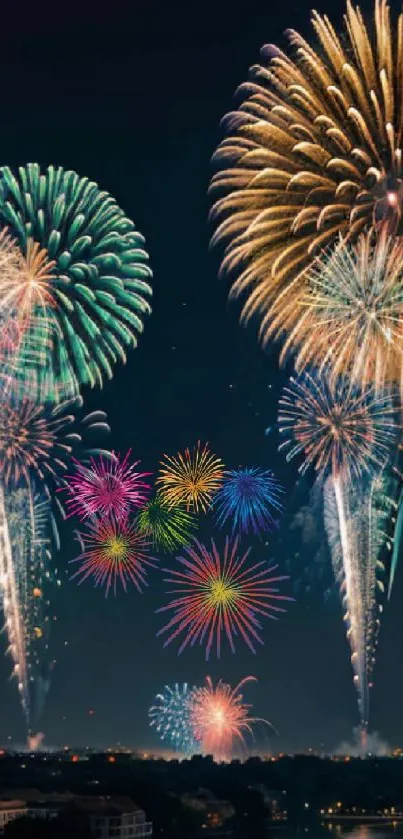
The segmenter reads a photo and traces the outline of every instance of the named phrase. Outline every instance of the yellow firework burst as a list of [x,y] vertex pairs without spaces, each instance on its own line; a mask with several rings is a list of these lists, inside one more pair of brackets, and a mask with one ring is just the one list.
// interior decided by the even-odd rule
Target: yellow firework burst
[[259,314],[263,341],[292,329],[301,316],[300,304],[305,285],[306,273],[319,253],[340,235],[352,241],[373,226],[384,225],[393,233],[403,229],[402,141],[403,123],[403,18],[400,14],[397,27],[391,27],[389,6],[385,0],[376,0],[374,30],[367,29],[359,9],[348,2],[345,18],[346,33],[340,38],[327,17],[314,12],[311,21],[320,44],[314,48],[293,30],[288,33],[293,53],[292,58],[272,47],[265,49],[266,63],[252,68],[250,80],[241,86],[242,102],[238,110],[228,116],[229,136],[221,144],[214,158],[220,168],[211,181],[215,202],[212,215],[218,223],[215,238],[226,243],[223,269],[238,272],[232,293],[246,295],[243,317]]
[[193,449],[186,449],[184,453],[179,453],[174,457],[165,455],[160,466],[160,473],[157,479],[160,489],[161,496],[165,499],[168,504],[174,506],[182,504],[189,510],[206,512],[210,507],[214,494],[222,486],[224,464],[220,458],[210,452],[208,444],[201,445],[200,440]]

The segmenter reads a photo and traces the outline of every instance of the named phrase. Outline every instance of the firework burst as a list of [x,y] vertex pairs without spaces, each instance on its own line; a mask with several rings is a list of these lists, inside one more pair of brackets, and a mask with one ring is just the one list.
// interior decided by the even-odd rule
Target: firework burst
[[156,566],[156,560],[147,553],[150,543],[143,535],[138,532],[136,525],[125,520],[105,519],[95,519],[87,525],[85,532],[77,531],[77,539],[80,545],[81,551],[80,555],[70,562],[79,564],[78,570],[72,575],[71,579],[79,578],[79,585],[92,576],[96,587],[105,585],[105,596],[107,597],[111,588],[116,596],[119,581],[126,593],[128,583],[132,583],[140,593],[147,584],[146,575],[146,568]]
[[[43,254],[32,240],[27,239],[27,253],[25,258],[15,240],[9,234],[6,227],[0,233],[0,357],[3,367],[11,372],[19,369],[20,374],[24,372],[19,366],[23,360],[20,355],[22,344],[35,318],[34,313],[53,303],[48,288],[53,263],[43,259]],[[40,350],[39,345],[36,349],[36,361],[40,360]],[[31,357],[35,354],[35,348],[30,347]]]
[[254,724],[261,722],[271,725],[268,721],[249,716],[250,706],[243,702],[242,688],[248,683],[257,681],[254,677],[249,676],[240,681],[237,686],[233,688],[221,680],[214,686],[210,677],[206,677],[206,685],[193,691],[190,703],[190,718],[196,740],[200,742],[202,749],[204,753],[213,755],[216,760],[229,760],[235,743],[245,745],[245,734],[252,734]]
[[72,172],[50,166],[42,173],[38,164],[29,164],[14,173],[6,166],[0,169],[0,217],[8,232],[13,247],[18,246],[19,276],[0,280],[0,313],[10,303],[29,315],[21,346],[17,371],[22,391],[28,375],[37,396],[55,401],[75,395],[82,385],[102,385],[104,378],[111,378],[114,364],[126,360],[126,348],[136,347],[138,334],[142,332],[144,317],[150,312],[151,274],[142,236],[109,194],[100,190],[96,184]]
[[218,223],[215,239],[226,242],[223,270],[239,272],[232,292],[246,296],[243,312],[245,318],[259,314],[263,341],[290,330],[301,317],[301,297],[306,287],[306,272],[322,249],[335,241],[339,234],[352,241],[373,225],[385,225],[392,232],[401,232],[402,222],[403,41],[401,37],[401,17],[398,26],[391,26],[387,0],[375,0],[375,27],[366,28],[360,9],[347,2],[346,31],[340,38],[327,17],[313,11],[312,22],[319,44],[314,48],[292,29],[288,33],[294,57],[290,57],[271,45],[263,49],[263,63],[252,68],[250,80],[241,86],[242,101],[238,110],[230,114],[225,121],[229,135],[221,144],[214,159],[220,168],[213,178],[212,188],[216,201],[212,214]]
[[342,374],[349,376],[355,383],[364,387],[373,383],[378,392],[387,384],[398,383],[403,393],[403,244],[401,239],[392,239],[384,228],[379,236],[362,235],[354,248],[344,240],[319,259],[307,275],[308,287],[303,299],[303,312],[301,321],[286,340],[285,349],[299,345],[296,361],[297,369],[315,362],[321,370],[329,366],[335,379]]
[[235,651],[234,638],[240,635],[251,651],[255,652],[255,643],[263,644],[260,634],[262,617],[274,618],[286,610],[277,603],[293,599],[279,594],[278,583],[289,578],[272,573],[278,568],[262,561],[252,565],[248,562],[250,549],[240,554],[236,538],[232,543],[226,538],[223,554],[219,553],[213,540],[210,549],[195,540],[193,544],[185,549],[187,556],[177,558],[185,570],[162,569],[169,575],[164,581],[174,586],[168,593],[178,595],[158,612],[173,611],[173,616],[158,634],[170,633],[164,645],[171,644],[180,634],[185,636],[179,648],[179,654],[189,645],[206,643],[206,660],[214,644],[219,658],[223,636],[228,640],[231,650]]
[[271,531],[276,527],[276,522],[273,516],[273,510],[280,514],[283,509],[281,498],[282,488],[271,472],[257,467],[253,467],[224,472],[224,484],[214,497],[214,507],[218,524],[222,527],[231,519],[233,532],[238,531],[245,533],[253,532],[258,535]]
[[193,736],[192,726],[190,720],[190,703],[195,689],[190,687],[185,683],[180,685],[176,683],[173,687],[166,685],[162,693],[157,694],[152,705],[149,710],[150,727],[154,727],[163,741],[167,740],[177,750],[185,754],[190,754],[196,750],[197,746]]
[[66,503],[70,515],[75,515],[82,520],[94,515],[112,517],[117,519],[126,518],[133,508],[143,507],[146,502],[151,488],[144,480],[150,473],[136,471],[140,461],[130,464],[129,460],[131,452],[129,451],[123,459],[113,453],[106,459],[102,457],[97,459],[91,458],[89,466],[75,461],[75,473],[65,478],[68,495]]
[[1,403],[0,420],[0,471],[3,484],[8,487],[17,486],[22,480],[27,486],[32,478],[38,478],[48,488],[48,481],[58,483],[67,469],[73,452],[81,444],[81,435],[86,431],[110,431],[106,421],[106,415],[102,412],[94,412],[82,418],[76,426],[76,416],[83,404],[81,396],[68,400],[54,408],[50,404],[39,405],[26,398],[20,402],[6,393]]
[[330,472],[350,480],[371,469],[377,469],[385,464],[389,457],[397,429],[395,420],[396,412],[387,393],[377,394],[373,387],[356,388],[342,379],[332,382],[307,375],[300,380],[291,379],[280,400],[279,419],[280,433],[284,439],[279,448],[288,448],[287,459],[291,460],[295,455],[302,454],[304,458],[300,470],[303,474],[311,464],[320,475]]
[[223,464],[220,458],[210,452],[207,443],[203,446],[199,443],[192,450],[186,449],[184,453],[179,453],[175,458],[165,455],[160,467],[160,474],[157,480],[162,498],[170,505],[175,506],[183,505],[188,510],[201,511],[205,512],[211,507],[213,496],[222,485],[223,473]]
[[190,542],[196,526],[196,520],[194,516],[181,507],[169,505],[159,493],[148,502],[139,513],[137,519],[137,525],[140,533],[151,539],[154,546],[165,551],[170,552]]

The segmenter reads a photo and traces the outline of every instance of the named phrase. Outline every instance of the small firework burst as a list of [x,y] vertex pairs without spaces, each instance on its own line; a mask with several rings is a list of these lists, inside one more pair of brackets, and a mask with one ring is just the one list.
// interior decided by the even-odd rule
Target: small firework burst
[[139,533],[134,523],[130,523],[126,520],[106,519],[94,519],[88,524],[85,532],[77,531],[76,536],[81,548],[81,554],[70,562],[79,564],[78,570],[72,575],[71,579],[79,578],[79,585],[91,576],[94,580],[95,586],[105,586],[105,596],[107,597],[111,588],[116,596],[119,581],[126,592],[128,583],[133,583],[139,592],[147,586],[146,575],[146,567],[155,567],[157,561],[147,553],[150,543],[143,535]]
[[181,684],[176,684],[172,686],[166,685],[161,693],[157,694],[152,705],[149,710],[150,727],[154,727],[163,741],[169,741],[174,748],[185,754],[190,754],[198,748],[194,739],[192,727],[190,720],[190,704],[193,694],[194,688],[190,688],[187,683]]
[[177,558],[185,570],[162,569],[169,575],[164,581],[174,586],[169,593],[175,595],[174,599],[158,612],[173,611],[173,616],[157,635],[169,634],[164,646],[170,645],[179,635],[185,635],[179,649],[179,654],[189,645],[206,643],[206,660],[214,644],[219,658],[223,635],[228,639],[231,650],[235,651],[234,638],[240,636],[251,650],[255,652],[254,642],[262,645],[260,617],[274,618],[286,610],[277,603],[293,599],[279,594],[278,584],[289,577],[273,573],[278,568],[262,561],[252,565],[248,562],[250,549],[241,554],[238,550],[238,539],[231,543],[227,538],[222,556],[217,549],[213,540],[210,549],[197,541],[185,549],[187,556]]
[[196,518],[182,507],[169,505],[159,493],[148,502],[139,513],[137,520],[138,530],[151,540],[154,546],[170,553],[180,547],[189,543],[196,526]]
[[83,403],[80,396],[60,404],[56,407],[49,405],[39,405],[28,399],[24,399],[20,402],[4,389],[0,400],[0,471],[3,483],[8,487],[18,486],[22,480],[27,486],[33,477],[37,478],[47,486],[49,481],[57,483],[62,479],[70,461],[71,455],[81,443],[81,435],[86,430],[109,430],[106,420],[106,415],[102,412],[94,412],[81,419],[80,428],[75,426],[76,416]]
[[283,440],[280,449],[288,447],[288,461],[300,453],[305,457],[300,469],[303,474],[311,464],[322,477],[331,471],[334,476],[341,475],[349,480],[360,477],[364,473],[382,467],[389,457],[392,444],[396,436],[396,412],[388,392],[377,393],[372,385],[363,389],[343,380],[329,381],[325,377],[317,378],[307,375],[300,380],[290,379],[290,385],[285,388],[279,403],[279,427]]
[[243,702],[242,688],[248,683],[257,681],[254,677],[250,676],[241,680],[234,688],[221,680],[214,686],[210,677],[206,677],[206,683],[204,687],[194,689],[190,702],[190,719],[196,740],[200,742],[203,752],[212,755],[217,760],[230,760],[233,748],[236,743],[244,745],[244,738],[246,733],[252,734],[254,724],[260,722],[270,725],[267,720],[256,718],[249,715],[250,706]]
[[232,529],[246,534],[250,532],[260,535],[273,530],[277,524],[272,512],[282,513],[283,507],[280,498],[283,491],[280,483],[276,480],[271,472],[257,467],[225,471],[223,485],[216,495],[214,501],[217,522],[221,527],[227,524],[228,520],[232,520]]
[[129,451],[123,459],[113,453],[108,459],[101,457],[97,459],[92,458],[88,466],[74,460],[75,471],[73,475],[66,477],[66,487],[68,494],[68,498],[66,502],[70,515],[75,515],[82,520],[95,515],[113,517],[117,519],[126,518],[133,508],[140,508],[146,503],[150,487],[144,480],[150,473],[136,471],[140,461],[130,464],[129,460],[131,452]]
[[187,510],[201,511],[205,512],[211,507],[213,496],[222,485],[223,473],[223,463],[221,459],[210,452],[208,444],[201,445],[200,440],[192,450],[186,449],[184,453],[179,453],[174,457],[165,455],[161,464],[160,473],[157,482],[160,486],[161,496],[172,506],[184,505]]

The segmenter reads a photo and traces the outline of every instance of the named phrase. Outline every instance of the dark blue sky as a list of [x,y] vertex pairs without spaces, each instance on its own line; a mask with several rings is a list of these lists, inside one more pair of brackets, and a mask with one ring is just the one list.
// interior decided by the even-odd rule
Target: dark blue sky
[[[239,327],[237,305],[228,306],[226,283],[217,277],[218,257],[208,251],[207,192],[211,155],[220,138],[219,120],[231,106],[233,93],[266,41],[285,44],[281,32],[289,26],[309,32],[309,2],[209,0],[200,5],[154,0],[135,2],[47,4],[39,1],[28,10],[15,3],[3,19],[0,58],[2,80],[1,160],[11,166],[30,161],[59,164],[92,178],[112,194],[145,235],[154,273],[154,310],[139,347],[104,390],[84,395],[88,406],[107,409],[112,429],[111,446],[123,452],[130,447],[146,468],[154,471],[162,452],[174,452],[202,438],[230,465],[256,464],[274,468],[285,484],[290,504],[297,473],[278,456],[276,432],[265,438],[264,428],[275,425],[276,400],[285,375],[279,371],[276,348],[269,356],[259,348],[254,330]],[[53,636],[57,662],[42,724],[48,743],[158,745],[148,728],[147,709],[155,693],[168,681],[201,682],[207,674],[233,682],[251,673],[260,681],[247,692],[257,714],[271,719],[281,734],[274,744],[277,749],[301,749],[324,742],[329,747],[350,736],[357,715],[346,641],[337,601],[324,607],[319,589],[292,606],[280,622],[266,625],[264,648],[255,657],[242,647],[206,664],[201,650],[186,651],[179,660],[174,649],[164,650],[155,635],[162,622],[154,610],[165,601],[160,572],[150,573],[150,590],[141,597],[135,591],[107,600],[89,584],[78,587],[66,579],[58,599],[58,622]],[[391,742],[401,743],[402,677],[400,663],[403,635],[399,604],[403,585],[399,573],[394,599],[384,616],[372,704],[372,726]],[[24,728],[15,685],[9,682],[10,662],[0,655],[0,739],[23,740]],[[63,569],[75,554],[71,528],[66,525],[58,565]],[[326,1],[317,7],[339,21],[344,4]],[[214,532],[208,519],[200,531],[206,539]],[[264,547],[256,545],[254,556],[265,556]],[[278,551],[279,564],[287,559]]]

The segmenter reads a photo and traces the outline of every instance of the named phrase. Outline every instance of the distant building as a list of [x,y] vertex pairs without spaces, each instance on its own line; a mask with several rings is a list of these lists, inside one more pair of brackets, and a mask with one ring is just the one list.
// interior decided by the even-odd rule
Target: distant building
[[146,820],[146,814],[129,797],[106,797],[84,797],[74,799],[74,806],[86,814],[90,824],[91,831],[96,839],[144,839],[152,836],[152,823]]
[[230,802],[218,799],[208,790],[201,788],[192,793],[186,793],[180,797],[183,805],[202,814],[204,819],[204,827],[211,828],[217,828],[223,826],[225,822],[235,814],[235,810],[233,806]]
[[84,813],[88,819],[91,830],[95,839],[145,839],[152,836],[152,823],[146,820],[146,814],[128,797],[90,796],[77,797],[69,793],[63,795],[57,794],[45,794],[38,790],[20,790],[12,800],[3,800],[0,794],[0,834],[4,829],[5,825],[10,821],[26,815],[32,818],[52,819],[68,807],[72,807]]
[[27,815],[27,808],[26,803],[22,800],[15,800],[6,800],[0,801],[0,832],[3,832],[5,827],[9,822],[21,817]]
[[250,785],[249,789],[254,790],[260,793],[262,797],[264,806],[267,808],[271,819],[279,821],[284,821],[287,817],[286,801],[287,797],[285,791],[268,789],[264,784],[258,783],[259,784]]
[[[70,793],[63,794],[55,793],[49,793],[45,794],[36,788],[31,789],[20,789],[12,791],[13,802],[19,802],[23,805],[23,809],[17,814],[20,816],[27,815],[31,818],[35,818],[50,819],[54,818],[74,800],[74,796]],[[0,810],[6,810],[9,804],[10,793],[2,792],[0,795]],[[0,821],[0,828],[2,827]]]

